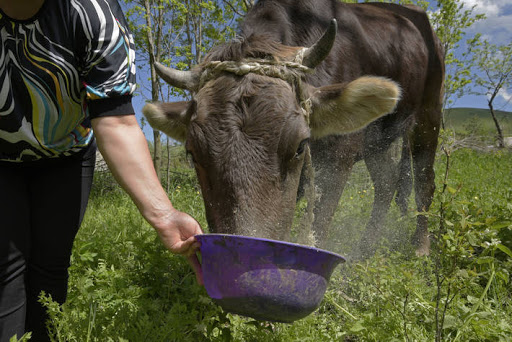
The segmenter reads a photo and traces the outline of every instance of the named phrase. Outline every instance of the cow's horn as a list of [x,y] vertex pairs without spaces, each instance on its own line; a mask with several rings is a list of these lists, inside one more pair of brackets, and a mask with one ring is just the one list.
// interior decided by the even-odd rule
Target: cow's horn
[[158,75],[166,82],[172,86],[177,87],[183,89],[196,91],[199,84],[199,75],[191,71],[182,71],[167,67],[155,61],[155,69]]
[[332,19],[330,23],[329,27],[321,38],[312,46],[305,51],[302,64],[310,68],[314,68],[322,62],[326,58],[330,51],[333,46],[334,42],[336,38],[337,30],[337,24],[336,19]]

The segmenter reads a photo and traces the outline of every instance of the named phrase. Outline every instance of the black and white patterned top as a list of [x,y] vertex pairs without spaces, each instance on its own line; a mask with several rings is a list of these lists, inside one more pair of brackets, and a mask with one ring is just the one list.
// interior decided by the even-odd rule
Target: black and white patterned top
[[134,43],[121,9],[116,0],[46,0],[36,15],[28,20],[17,20],[10,18],[0,10],[0,130],[0,161],[21,162],[70,155],[87,146],[92,138],[90,120],[98,116],[132,114],[131,97],[135,87]]

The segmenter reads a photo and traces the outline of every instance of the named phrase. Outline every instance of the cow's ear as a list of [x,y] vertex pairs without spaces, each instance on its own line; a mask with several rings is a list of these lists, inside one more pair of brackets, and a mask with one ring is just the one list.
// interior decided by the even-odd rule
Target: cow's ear
[[314,138],[320,138],[332,134],[343,134],[358,131],[377,119],[393,111],[401,95],[401,90],[397,83],[385,78],[366,76],[357,79],[349,83],[335,84],[310,90],[313,109],[310,120],[311,133]]
[[143,113],[147,119],[151,127],[164,133],[170,137],[178,141],[183,142],[186,140],[187,128],[190,121],[190,101],[178,101],[180,102],[160,103],[147,103],[142,110]]

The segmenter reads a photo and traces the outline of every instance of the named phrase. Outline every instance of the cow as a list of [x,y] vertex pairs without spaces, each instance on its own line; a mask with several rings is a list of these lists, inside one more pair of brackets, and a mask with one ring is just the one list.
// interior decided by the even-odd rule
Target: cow
[[[169,84],[193,92],[193,100],[168,103],[149,103],[142,109],[151,126],[180,141],[185,141],[185,148],[192,157],[202,191],[210,232],[255,236],[283,240],[289,237],[304,159],[310,151],[317,193],[315,202],[313,229],[320,247],[327,238],[329,226],[354,163],[364,160],[375,188],[373,208],[361,245],[370,251],[378,240],[380,226],[394,198],[404,213],[414,184],[417,211],[426,212],[430,207],[435,189],[433,168],[441,119],[444,75],[443,49],[430,24],[426,13],[418,7],[379,3],[347,4],[332,0],[259,0],[241,22],[239,38],[210,50],[202,63],[185,72],[156,64],[158,74]],[[418,215],[416,231],[412,238],[418,255],[428,254],[430,246],[426,215]],[[401,160],[397,164],[391,159],[390,145],[397,140],[402,140]]]

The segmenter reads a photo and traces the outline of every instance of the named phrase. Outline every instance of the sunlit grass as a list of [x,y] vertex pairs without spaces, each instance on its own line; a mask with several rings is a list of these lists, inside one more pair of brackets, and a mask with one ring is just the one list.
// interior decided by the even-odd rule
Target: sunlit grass
[[[82,227],[75,242],[70,273],[69,299],[63,307],[48,302],[53,319],[52,328],[58,341],[303,341],[382,341],[403,340],[430,341],[434,339],[433,321],[435,289],[431,258],[412,258],[407,248],[410,235],[415,228],[415,210],[412,196],[410,216],[402,217],[393,203],[384,228],[385,239],[381,250],[376,256],[365,261],[342,265],[336,269],[321,307],[314,314],[292,324],[266,323],[225,313],[211,302],[204,289],[196,284],[191,269],[182,257],[172,255],[164,249],[153,230],[140,215],[128,196],[119,190],[108,174],[98,176]],[[488,235],[511,247],[512,201],[512,153],[504,151],[489,154],[460,150],[453,153],[448,185],[458,193],[450,205],[447,220],[456,227],[462,227],[463,219],[474,227],[465,233],[475,246],[485,251]],[[464,341],[505,341],[512,335],[510,298],[512,293],[508,280],[512,260],[498,250],[496,259],[476,255],[459,269],[458,279],[467,279],[467,284],[454,299],[447,313],[446,335],[454,337],[459,327],[465,327],[461,333]],[[360,238],[370,214],[374,190],[363,164],[358,164],[347,185],[334,219],[330,249],[349,256]],[[207,228],[202,199],[194,173],[189,169],[177,174],[169,186],[169,195],[176,208],[188,212]],[[441,153],[437,161],[436,198],[432,209],[431,226],[435,228],[445,159]],[[474,317],[479,320],[468,320],[468,314],[483,293],[490,275],[491,264],[497,275]],[[492,235],[493,228],[499,235]]]

